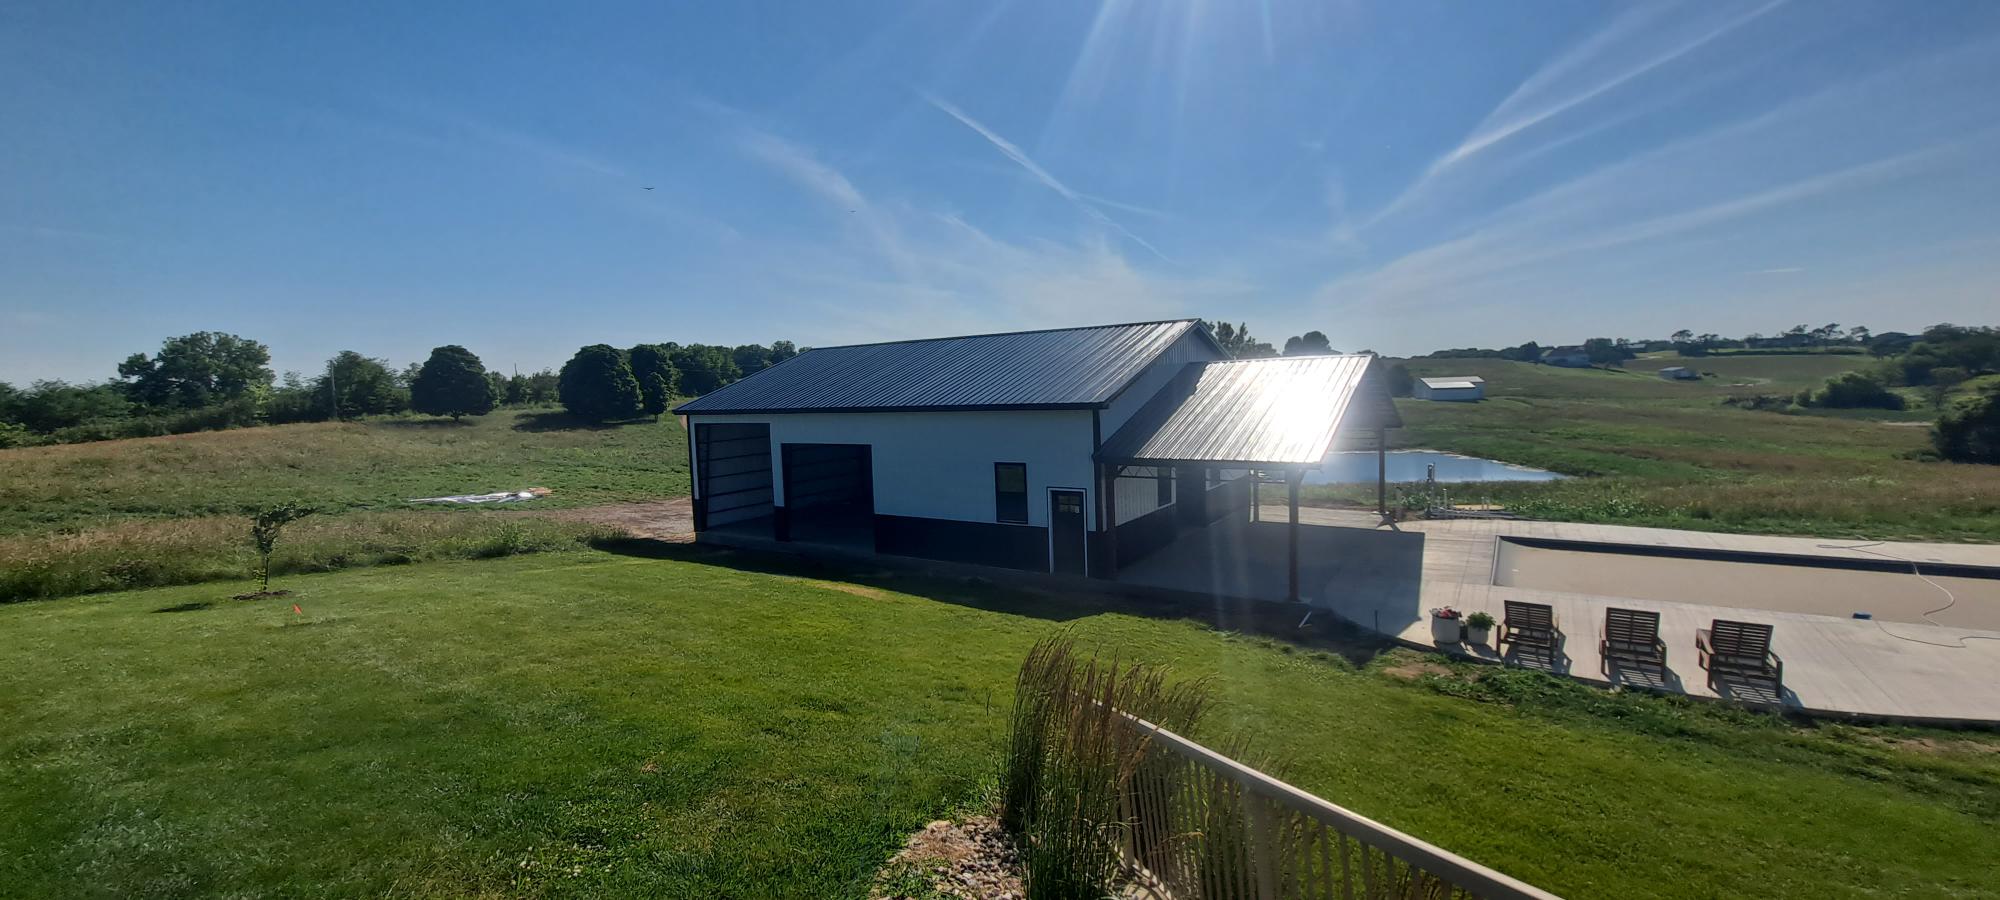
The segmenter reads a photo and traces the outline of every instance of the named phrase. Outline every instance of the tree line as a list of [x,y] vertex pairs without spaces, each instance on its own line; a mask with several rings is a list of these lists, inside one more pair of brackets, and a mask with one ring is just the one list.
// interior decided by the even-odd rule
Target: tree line
[[410,412],[456,418],[481,415],[501,406],[563,406],[578,417],[597,422],[662,414],[672,397],[701,395],[798,354],[791,341],[734,346],[656,343],[620,350],[599,344],[580,349],[560,371],[505,374],[487,369],[477,355],[457,344],[436,347],[425,361],[400,368],[350,349],[334,355],[316,376],[272,373],[268,346],[246,337],[216,332],[199,332],[165,340],[155,354],[134,353],[119,364],[114,379],[78,384],[41,379],[22,389],[0,381],[0,447],[152,436],[258,425],[324,421]]
[[1259,341],[1251,335],[1245,323],[1232,324],[1225,321],[1208,322],[1204,320],[1202,324],[1206,326],[1222,348],[1238,359],[1263,358],[1282,356],[1327,355],[1341,352],[1332,348],[1326,334],[1316,330],[1288,338],[1284,343],[1282,351],[1267,342]]
[[[1923,337],[1901,332],[1876,333],[1866,327],[1830,323],[1816,327],[1801,324],[1767,335],[1757,331],[1735,339],[1714,333],[1697,333],[1689,329],[1679,329],[1664,338],[1643,339],[1592,337],[1577,344],[1595,365],[1615,365],[1643,353],[1671,351],[1685,357],[1699,357],[1725,350],[1822,352],[1829,351],[1868,352],[1879,356],[1901,353]],[[1532,362],[1540,359],[1546,351],[1558,346],[1529,341],[1517,346],[1501,348],[1458,348],[1433,351],[1422,358],[1493,358]],[[1951,328],[1956,326],[1942,325],[1926,329]]]

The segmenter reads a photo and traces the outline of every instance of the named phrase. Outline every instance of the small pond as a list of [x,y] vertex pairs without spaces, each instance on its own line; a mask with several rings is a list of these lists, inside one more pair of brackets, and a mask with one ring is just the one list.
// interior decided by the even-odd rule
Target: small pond
[[[1557,473],[1480,458],[1427,450],[1402,450],[1386,453],[1387,481],[1392,482],[1420,482],[1426,479],[1428,467],[1435,466],[1436,480],[1441,483],[1508,481],[1550,481],[1567,477]],[[1372,451],[1337,451],[1327,455],[1320,470],[1307,472],[1305,484],[1373,483],[1377,478],[1377,454]]]

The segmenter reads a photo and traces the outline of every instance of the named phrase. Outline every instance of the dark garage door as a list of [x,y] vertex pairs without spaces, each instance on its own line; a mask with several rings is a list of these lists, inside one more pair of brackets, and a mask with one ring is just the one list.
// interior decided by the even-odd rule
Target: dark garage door
[[768,424],[695,424],[696,459],[699,481],[697,488],[697,528],[701,530],[732,530],[771,534],[773,513],[773,483]]
[[790,540],[874,547],[872,456],[869,445],[841,444],[786,444],[782,445],[785,517]]

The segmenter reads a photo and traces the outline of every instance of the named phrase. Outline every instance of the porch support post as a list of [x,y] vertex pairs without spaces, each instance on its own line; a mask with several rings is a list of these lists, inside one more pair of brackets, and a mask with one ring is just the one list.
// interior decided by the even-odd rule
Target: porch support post
[[1376,430],[1378,458],[1378,514],[1385,522],[1388,518],[1386,503],[1386,428],[1378,427]]
[[1300,601],[1299,568],[1299,500],[1301,476],[1302,470],[1294,468],[1288,474],[1289,514],[1288,539],[1288,574],[1289,580],[1288,599],[1293,602]]
[[1252,522],[1261,522],[1260,508],[1262,476],[1260,470],[1250,469],[1246,477],[1251,485],[1250,492],[1250,518]]
[[1123,465],[1109,464],[1100,468],[1104,475],[1102,493],[1104,504],[1105,520],[1102,524],[1105,533],[1106,565],[1107,576],[1115,579],[1119,567],[1116,526],[1117,520],[1116,501],[1117,481]]

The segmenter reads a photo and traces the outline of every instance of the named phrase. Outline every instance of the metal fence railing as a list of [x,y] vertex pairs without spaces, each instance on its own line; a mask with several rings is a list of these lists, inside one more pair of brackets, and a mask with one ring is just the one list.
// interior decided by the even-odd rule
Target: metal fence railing
[[1126,715],[1124,721],[1147,736],[1150,746],[1121,794],[1125,859],[1137,872],[1142,888],[1157,897],[1179,900],[1287,900],[1291,898],[1342,900],[1453,900],[1468,898],[1555,900],[1556,896],[1336,805],[1142,719]]

